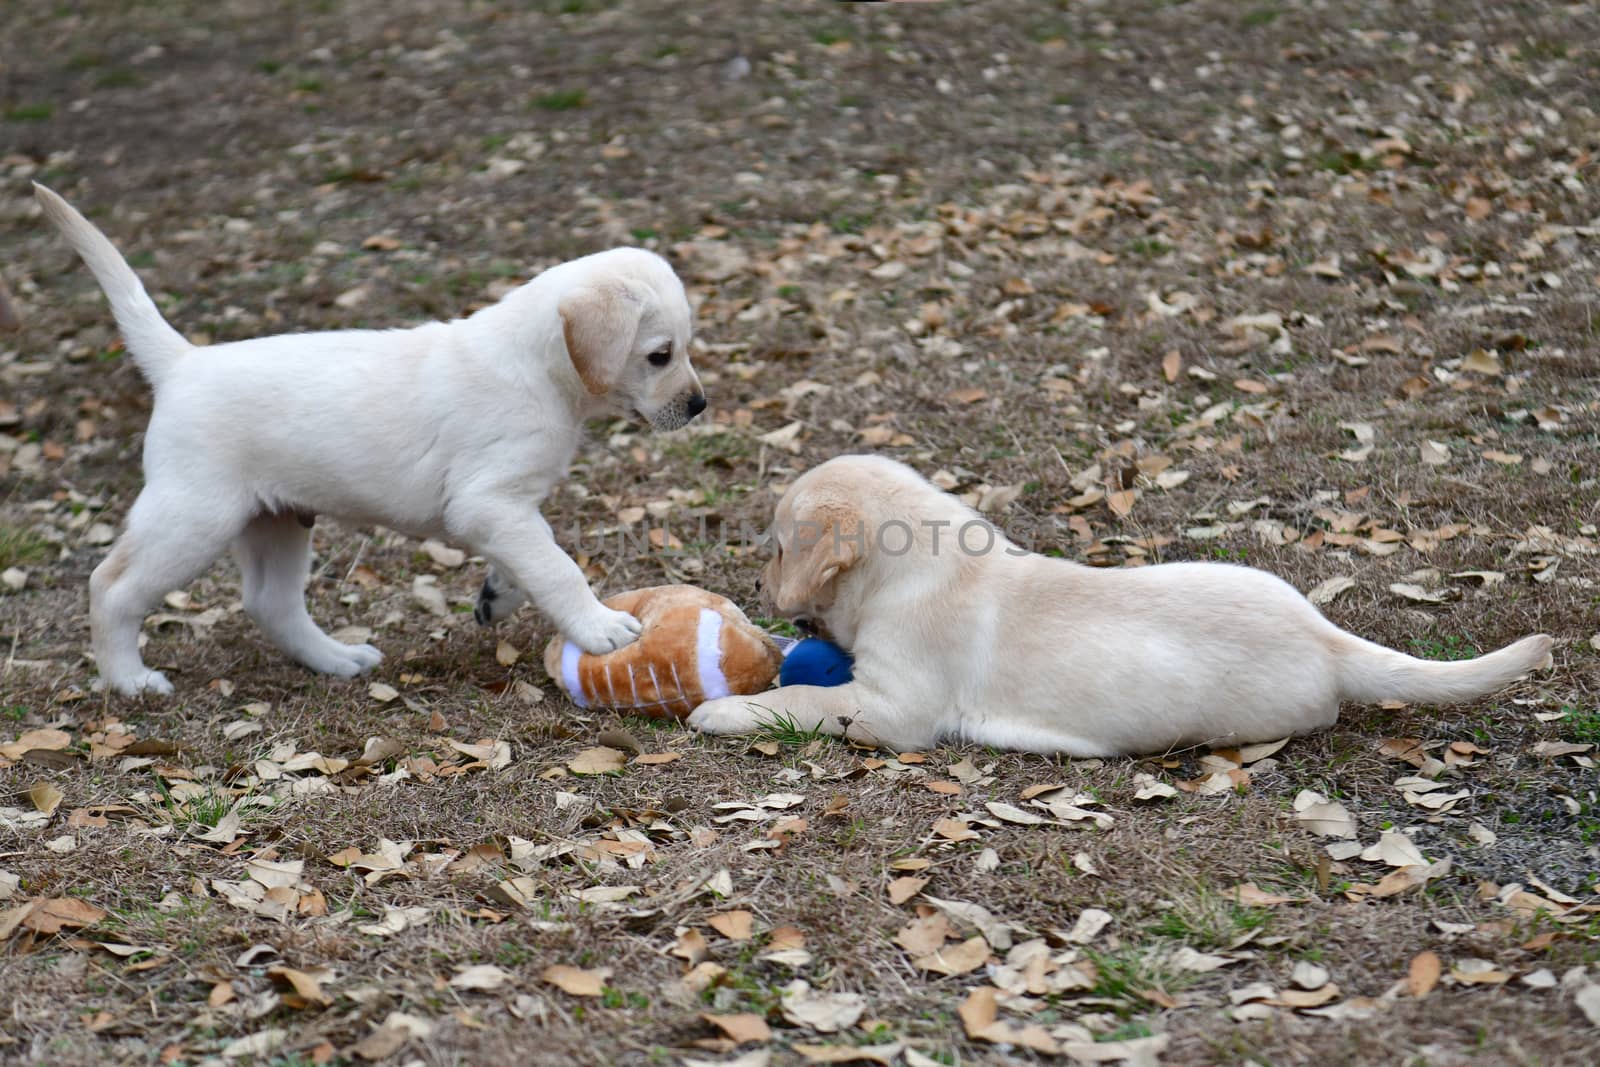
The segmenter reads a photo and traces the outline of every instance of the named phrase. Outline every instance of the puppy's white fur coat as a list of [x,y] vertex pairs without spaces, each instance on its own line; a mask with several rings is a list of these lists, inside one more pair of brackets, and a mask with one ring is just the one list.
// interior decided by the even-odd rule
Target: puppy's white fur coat
[[1445,703],[1469,700],[1498,689],[1550,658],[1551,638],[1538,634],[1469,662],[1424,662],[1337,629],[1290,585],[1263,571],[1225,564],[1179,563],[1132,569],[1097,569],[1021,551],[998,534],[986,553],[990,528],[980,517],[903,465],[880,457],[846,456],[825,463],[799,478],[777,506],[773,532],[780,549],[764,573],[764,588],[781,614],[813,619],[854,656],[853,681],[834,688],[797,686],[707,702],[690,714],[689,725],[713,733],[744,733],[775,717],[903,750],[922,749],[947,736],[1003,748],[1086,757],[1156,752],[1199,743],[1249,743],[1312,731],[1335,722],[1341,701]]
[[599,654],[633,641],[638,620],[600,605],[578,567],[557,545],[538,507],[571,463],[585,417],[636,412],[660,430],[682,426],[706,405],[688,358],[691,313],[681,282],[662,258],[638,249],[615,249],[559,265],[466,319],[389,331],[357,330],[273,336],[197,349],[165,322],[129,266],[103,235],[51,190],[35,186],[41,207],[91,269],[109,300],[126,344],[156,394],[144,446],[145,487],[129,512],[126,529],[91,579],[91,638],[103,682],[124,693],[172,691],[164,675],[143,665],[136,642],[142,618],[164,593],[187,584],[230,546],[240,564],[245,610],[285,653],[314,670],[353,677],[382,659],[372,646],[342,644],[321,631],[307,614],[303,591],[310,559],[309,517],[318,513],[458,542],[483,555],[581,648]]

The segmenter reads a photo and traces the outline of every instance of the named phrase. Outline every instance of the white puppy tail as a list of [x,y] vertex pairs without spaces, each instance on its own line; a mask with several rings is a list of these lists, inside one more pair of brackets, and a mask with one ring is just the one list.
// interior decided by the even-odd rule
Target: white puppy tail
[[1445,704],[1467,701],[1497,691],[1531,670],[1548,665],[1553,641],[1545,634],[1527,636],[1502,649],[1468,661],[1433,661],[1411,657],[1346,633],[1339,633],[1334,644],[1340,699],[1371,703],[1392,699],[1412,703]]
[[35,195],[45,214],[63,234],[92,272],[108,299],[129,351],[153,388],[159,390],[163,380],[176,362],[194,348],[162,316],[135,273],[107,237],[55,192],[34,182]]

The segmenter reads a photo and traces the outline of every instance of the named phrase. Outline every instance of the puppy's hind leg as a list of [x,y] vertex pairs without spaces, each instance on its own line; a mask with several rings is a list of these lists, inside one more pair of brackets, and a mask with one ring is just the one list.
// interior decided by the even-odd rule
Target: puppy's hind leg
[[474,618],[481,625],[487,626],[492,625],[510,616],[528,599],[526,594],[500,572],[498,568],[491,565],[482,585],[474,607]]
[[384,657],[371,644],[347,645],[325,634],[308,615],[304,595],[310,561],[310,531],[292,512],[256,515],[233,542],[233,553],[241,571],[245,611],[282,652],[312,670],[351,678],[376,666]]
[[162,673],[145,667],[137,643],[143,618],[164,594],[187,585],[211,564],[242,525],[247,511],[243,502],[228,501],[220,494],[168,491],[149,485],[140,495],[129,513],[126,530],[90,578],[91,640],[100,674],[97,686],[107,686],[127,696],[147,691],[169,696],[174,688]]

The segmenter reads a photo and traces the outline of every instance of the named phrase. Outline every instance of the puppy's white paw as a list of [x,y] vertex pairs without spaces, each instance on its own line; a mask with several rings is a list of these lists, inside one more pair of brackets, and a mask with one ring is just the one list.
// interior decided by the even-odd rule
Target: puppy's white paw
[[756,709],[743,697],[724,697],[702,703],[687,718],[686,723],[690,728],[713,734],[739,734],[753,732],[759,724]]
[[364,673],[371,670],[383,661],[384,655],[380,650],[369,644],[351,644],[346,646],[347,653],[358,665],[358,673]]
[[328,672],[343,678],[353,678],[367,672],[384,660],[384,655],[371,645],[345,645],[343,658]]
[[642,631],[642,624],[633,615],[597,605],[597,610],[576,624],[566,636],[583,651],[595,655],[602,655],[633,643]]
[[367,672],[383,660],[383,654],[373,646],[364,644],[345,644],[328,638],[325,644],[319,644],[316,648],[299,652],[296,657],[305,667],[318,673],[344,678],[353,678]]
[[174,687],[162,672],[146,669],[138,673],[125,678],[109,679],[102,676],[94,680],[91,687],[94,691],[102,691],[108,688],[123,696],[136,696],[146,692],[160,696],[171,696],[174,692]]

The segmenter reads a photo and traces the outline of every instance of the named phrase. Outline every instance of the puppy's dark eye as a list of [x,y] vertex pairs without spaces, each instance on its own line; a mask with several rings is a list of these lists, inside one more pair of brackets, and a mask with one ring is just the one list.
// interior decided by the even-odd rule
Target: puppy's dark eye
[[670,347],[666,347],[649,354],[648,361],[651,365],[658,367],[664,367],[671,361],[672,355],[672,351]]

